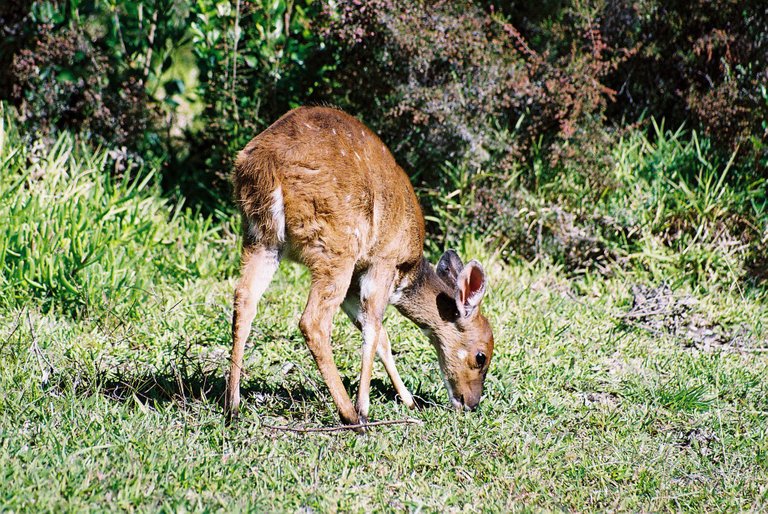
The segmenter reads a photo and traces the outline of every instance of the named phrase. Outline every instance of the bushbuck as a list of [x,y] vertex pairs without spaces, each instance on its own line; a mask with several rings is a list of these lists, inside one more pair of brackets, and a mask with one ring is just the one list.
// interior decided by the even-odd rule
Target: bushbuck
[[[283,257],[303,264],[311,271],[311,287],[299,326],[345,425],[368,423],[370,384],[374,354],[379,356],[402,402],[413,409],[415,400],[399,376],[382,319],[389,303],[423,330],[435,348],[450,401],[456,409],[474,410],[479,403],[493,352],[493,331],[479,308],[487,287],[483,268],[475,259],[464,265],[458,255],[449,249],[434,268],[423,255],[425,233],[424,218],[408,177],[379,138],[359,120],[337,109],[325,107],[303,107],[290,111],[248,143],[237,156],[233,180],[236,200],[243,216],[242,270],[234,294],[233,345],[225,403],[230,418],[238,413],[244,348],[259,301]],[[362,334],[362,362],[356,405],[352,404],[334,362],[330,339],[333,316],[340,306]]]

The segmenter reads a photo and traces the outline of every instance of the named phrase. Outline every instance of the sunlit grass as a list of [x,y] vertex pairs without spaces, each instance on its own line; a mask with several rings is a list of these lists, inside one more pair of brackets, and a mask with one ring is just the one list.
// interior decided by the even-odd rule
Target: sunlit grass
[[[622,321],[632,302],[631,285],[658,278],[646,268],[620,270],[608,278],[590,272],[575,278],[551,261],[506,264],[472,235],[462,238],[461,254],[481,259],[490,275],[490,288],[484,308],[495,329],[496,351],[480,411],[473,413],[450,412],[433,350],[414,326],[390,309],[385,320],[404,382],[427,404],[414,413],[399,404],[381,366],[376,363],[372,395],[372,420],[418,417],[424,425],[382,427],[364,436],[347,433],[301,435],[267,429],[261,424],[327,426],[339,423],[331,401],[296,325],[306,300],[309,275],[301,267],[285,263],[262,301],[245,358],[242,419],[226,427],[220,404],[230,341],[231,296],[238,255],[235,215],[206,218],[161,200],[149,171],[135,170],[122,180],[109,173],[109,158],[64,136],[33,163],[21,138],[6,124],[0,134],[0,267],[0,511],[218,510],[225,511],[481,511],[558,510],[581,511],[758,511],[768,509],[768,300],[760,286],[722,287],[716,293],[682,277],[686,269],[663,265],[657,273],[673,282],[674,294],[694,298],[698,315],[721,327],[748,327],[747,343],[699,348],[677,333],[655,333]],[[359,370],[359,334],[341,314],[334,324],[336,361],[352,393]]]

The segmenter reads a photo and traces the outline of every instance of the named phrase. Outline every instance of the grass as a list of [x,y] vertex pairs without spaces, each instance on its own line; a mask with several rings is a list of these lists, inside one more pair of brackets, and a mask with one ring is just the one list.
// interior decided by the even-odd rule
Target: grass
[[[484,307],[495,329],[497,348],[480,411],[472,413],[449,412],[434,353],[418,330],[392,311],[385,320],[405,383],[428,404],[414,413],[397,403],[382,367],[376,364],[372,394],[372,419],[420,418],[424,425],[381,427],[362,437],[351,433],[296,434],[266,429],[261,423],[324,427],[338,423],[332,403],[297,328],[309,281],[304,269],[285,263],[262,301],[246,355],[242,419],[226,427],[220,405],[230,341],[231,296],[237,259],[237,220],[230,212],[207,218],[162,201],[147,172],[135,169],[124,180],[107,178],[112,162],[106,152],[79,147],[67,136],[37,157],[8,122],[0,133],[0,218],[0,267],[0,511],[242,511],[364,511],[375,510],[480,511],[572,510],[577,511],[758,511],[768,509],[768,302],[765,289],[757,285],[712,289],[663,269],[677,297],[693,302],[692,313],[730,334],[745,326],[748,336],[738,346],[730,339],[705,347],[690,343],[682,332],[649,330],[622,317],[632,308],[632,285],[656,281],[657,270],[618,270],[608,278],[590,272],[574,278],[552,262],[501,264],[469,237],[464,250],[484,261],[492,282]],[[336,361],[352,392],[359,365],[359,335],[341,315],[334,325]],[[60,285],[66,278],[74,292]]]

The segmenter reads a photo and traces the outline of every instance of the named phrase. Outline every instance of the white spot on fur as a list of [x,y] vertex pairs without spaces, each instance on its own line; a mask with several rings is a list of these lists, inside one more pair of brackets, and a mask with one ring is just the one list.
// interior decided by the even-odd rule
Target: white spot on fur
[[249,226],[248,230],[250,237],[255,241],[260,241],[262,236],[261,231],[256,223],[250,222],[249,221]]
[[457,352],[457,357],[461,360],[465,359],[467,357],[468,353],[467,351],[463,349],[459,349]]
[[346,152],[343,148],[340,152],[342,156],[346,156]]
[[333,135],[336,135],[337,133],[335,128],[333,129],[332,130]]
[[359,228],[355,228],[354,230],[354,234],[357,239],[359,239],[361,238],[361,234]]
[[369,323],[364,325],[362,329],[363,340],[366,345],[370,344],[370,345],[374,344],[374,339],[376,335],[376,331],[373,325]]
[[361,279],[360,283],[361,299],[365,300],[371,296],[375,290],[376,286],[375,282],[372,278],[365,274]]
[[358,160],[362,160],[359,154],[355,151],[354,152],[354,153],[356,157]]
[[285,223],[284,204],[282,191],[282,187],[280,186],[272,193],[273,199],[273,204],[271,207],[271,212],[273,219],[273,225],[276,231],[278,241],[285,241]]

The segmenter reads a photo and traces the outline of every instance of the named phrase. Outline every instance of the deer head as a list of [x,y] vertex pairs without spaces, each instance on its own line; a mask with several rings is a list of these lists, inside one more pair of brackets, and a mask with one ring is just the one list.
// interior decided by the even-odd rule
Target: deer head
[[404,314],[420,326],[430,339],[437,353],[440,367],[451,404],[458,409],[475,410],[482,396],[484,381],[492,359],[494,343],[491,327],[486,318],[482,315],[480,306],[486,290],[485,272],[479,262],[472,260],[465,266],[455,251],[449,249],[440,259],[435,269],[425,261],[419,270],[410,290],[396,306]]

